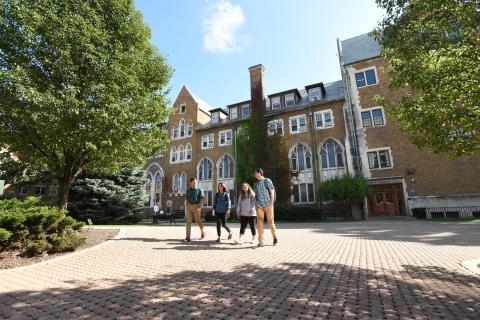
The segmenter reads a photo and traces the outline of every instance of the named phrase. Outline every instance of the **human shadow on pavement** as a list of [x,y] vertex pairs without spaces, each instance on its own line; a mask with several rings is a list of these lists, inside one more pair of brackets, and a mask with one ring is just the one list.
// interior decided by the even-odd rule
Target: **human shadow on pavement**
[[440,267],[404,266],[404,270],[394,271],[374,271],[349,265],[322,263],[317,264],[295,263],[287,263],[269,267],[252,264],[244,264],[232,270],[203,271],[191,270],[144,279],[117,280],[109,279],[95,279],[78,283],[76,288],[54,288],[42,291],[17,291],[0,294],[0,318],[31,319],[45,318],[76,319],[80,318],[111,319],[193,318],[200,319],[220,318],[235,319],[267,318],[271,319],[304,318],[336,319],[340,318],[363,319],[383,319],[387,318],[404,319],[416,318],[423,319],[477,319],[480,311],[480,284],[478,276],[450,271]]

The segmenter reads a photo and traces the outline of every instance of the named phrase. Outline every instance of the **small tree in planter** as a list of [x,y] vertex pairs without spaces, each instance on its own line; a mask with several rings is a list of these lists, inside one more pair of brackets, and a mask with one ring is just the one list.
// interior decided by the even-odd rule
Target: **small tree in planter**
[[370,187],[367,182],[363,177],[353,177],[346,173],[345,175],[339,176],[329,180],[324,181],[321,183],[317,193],[319,198],[323,201],[331,201],[334,207],[342,212],[343,212],[345,219],[352,219],[352,210],[355,205],[359,205],[370,193]]

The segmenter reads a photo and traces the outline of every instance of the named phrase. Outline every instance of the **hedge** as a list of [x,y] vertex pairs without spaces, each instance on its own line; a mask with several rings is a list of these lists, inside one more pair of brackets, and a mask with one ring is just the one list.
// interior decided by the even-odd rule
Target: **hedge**
[[0,200],[0,250],[17,249],[27,256],[32,256],[44,254],[45,252],[50,253],[69,251],[73,251],[85,242],[85,238],[80,237],[77,232],[84,224],[66,215],[64,211],[57,208],[52,208],[42,204],[38,198],[30,197],[22,200],[18,199],[4,200]]

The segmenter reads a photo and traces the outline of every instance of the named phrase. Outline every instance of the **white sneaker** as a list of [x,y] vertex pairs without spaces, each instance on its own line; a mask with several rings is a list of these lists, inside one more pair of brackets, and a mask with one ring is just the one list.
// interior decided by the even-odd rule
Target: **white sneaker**
[[256,239],[252,239],[251,244],[256,245],[258,244],[258,241]]
[[238,244],[243,244],[243,240],[241,239],[239,239],[234,241]]

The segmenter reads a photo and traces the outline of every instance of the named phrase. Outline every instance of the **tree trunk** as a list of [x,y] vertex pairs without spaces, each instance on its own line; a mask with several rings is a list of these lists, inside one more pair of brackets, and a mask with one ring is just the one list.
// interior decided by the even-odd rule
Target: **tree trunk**
[[66,210],[67,209],[68,199],[70,188],[71,181],[68,181],[62,177],[59,181],[59,190],[57,202],[57,206],[62,209]]

